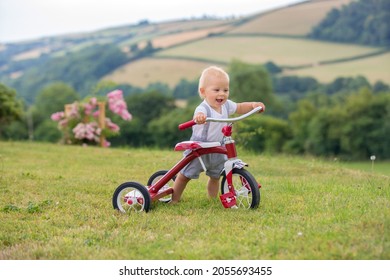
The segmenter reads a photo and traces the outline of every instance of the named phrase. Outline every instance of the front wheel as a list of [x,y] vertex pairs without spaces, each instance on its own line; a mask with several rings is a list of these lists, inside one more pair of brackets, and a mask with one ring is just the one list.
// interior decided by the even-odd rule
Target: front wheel
[[[243,208],[247,209],[251,208],[253,209],[258,207],[260,202],[260,193],[259,186],[254,178],[251,173],[244,169],[240,169],[234,168],[232,171],[232,178],[233,186],[235,190],[237,207],[239,208]],[[229,192],[228,185],[226,178],[226,174],[224,173],[222,178],[221,185],[221,194],[225,194],[225,193]]]
[[114,209],[116,209],[123,213],[134,212],[139,212],[143,211],[148,212],[150,208],[151,202],[151,198],[147,188],[139,183],[133,182],[126,182],[118,186],[113,195],[113,199],[112,200]]

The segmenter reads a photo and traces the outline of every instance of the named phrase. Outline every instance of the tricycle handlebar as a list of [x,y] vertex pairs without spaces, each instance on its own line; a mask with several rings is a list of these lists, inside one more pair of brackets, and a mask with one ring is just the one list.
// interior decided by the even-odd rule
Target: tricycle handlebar
[[[263,110],[263,107],[260,106],[253,109],[249,112],[238,117],[234,118],[221,119],[213,118],[209,118],[211,117],[206,118],[206,122],[210,121],[211,122],[226,122],[230,123],[238,121],[246,118],[250,116],[255,113],[259,112]],[[178,126],[180,130],[183,130],[191,127],[197,123],[193,120],[191,120],[181,124]]]

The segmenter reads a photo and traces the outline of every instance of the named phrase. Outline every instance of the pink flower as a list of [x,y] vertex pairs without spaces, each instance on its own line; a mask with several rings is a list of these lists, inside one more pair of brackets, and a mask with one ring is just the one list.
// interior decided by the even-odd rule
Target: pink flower
[[59,121],[58,126],[64,128],[68,125],[68,119],[63,119]]
[[123,120],[128,120],[129,122],[132,118],[132,115],[126,110],[124,111],[122,111],[120,116],[121,116]]
[[123,98],[123,94],[121,90],[115,90],[107,94],[108,99],[109,109],[114,113],[120,116],[122,119],[127,120],[131,120],[132,118],[131,114],[129,113],[127,109],[127,105]]
[[[89,143],[93,142],[100,143],[102,133],[108,130],[117,133],[120,131],[120,127],[108,118],[106,117],[105,128],[100,128],[97,122],[100,116],[100,109],[99,111],[100,104],[96,98],[92,97],[86,102],[79,103],[77,101],[66,107],[66,112],[56,112],[51,115],[51,120],[58,122],[58,128],[67,132],[67,129],[71,129],[74,138],[80,140],[84,143]],[[107,101],[109,110],[118,115],[125,120],[132,120],[132,115],[128,112],[127,105],[123,97],[123,94],[121,90],[115,90],[107,94]],[[66,132],[65,140],[67,144],[72,144],[71,137],[69,140]],[[112,144],[104,139],[103,146],[108,147]],[[73,126],[75,122],[77,125]]]
[[121,90],[115,90],[107,94],[108,99],[110,100],[111,98],[116,99],[118,98],[121,99],[123,98],[123,94]]
[[106,119],[106,127],[110,130],[114,132],[119,132],[120,128],[119,126],[111,121],[111,119],[107,118]]
[[74,134],[76,139],[84,139],[85,135],[85,130],[86,132],[85,125],[86,124],[80,123],[78,124],[77,125],[77,126],[72,129],[74,130],[72,130]]
[[91,115],[92,111],[94,107],[88,103],[86,104],[84,104],[84,111],[86,115]]
[[75,103],[71,104],[71,108],[68,116],[66,117],[73,118],[78,118],[80,117],[79,110],[79,106],[78,102],[73,102]]
[[98,110],[96,111],[91,115],[95,118],[98,118],[100,113],[100,111]]
[[104,139],[103,145],[104,147],[108,147],[112,145],[111,144],[109,141],[105,140]]
[[85,115],[90,116],[88,115],[92,115],[93,110],[95,110],[97,106],[97,100],[94,96],[93,98],[89,98],[91,99],[86,103],[83,104],[84,110]]
[[59,121],[63,118],[65,117],[65,113],[61,111],[62,112],[57,112],[52,114],[51,117],[52,120],[55,121]]
[[90,99],[89,103],[94,106],[98,105],[97,104],[97,99],[98,98],[94,97]]
[[76,139],[81,139],[79,140],[86,139],[92,141],[98,142],[99,140],[99,136],[101,132],[101,130],[98,126],[96,122],[92,122],[87,124],[81,123],[77,124],[77,126],[72,130]]

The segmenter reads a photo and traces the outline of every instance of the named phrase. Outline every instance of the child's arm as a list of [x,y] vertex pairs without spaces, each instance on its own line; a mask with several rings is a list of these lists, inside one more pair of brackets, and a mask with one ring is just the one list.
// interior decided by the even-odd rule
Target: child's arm
[[240,103],[237,103],[237,106],[236,113],[240,114],[244,114],[247,113],[253,109],[260,106],[263,108],[262,111],[265,111],[265,105],[261,102],[244,102]]

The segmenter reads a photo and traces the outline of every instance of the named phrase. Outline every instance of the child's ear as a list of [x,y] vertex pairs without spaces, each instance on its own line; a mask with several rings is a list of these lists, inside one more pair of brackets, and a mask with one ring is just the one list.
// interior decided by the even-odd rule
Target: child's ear
[[199,92],[202,97],[206,96],[205,95],[205,88],[201,87],[200,89],[199,87]]

